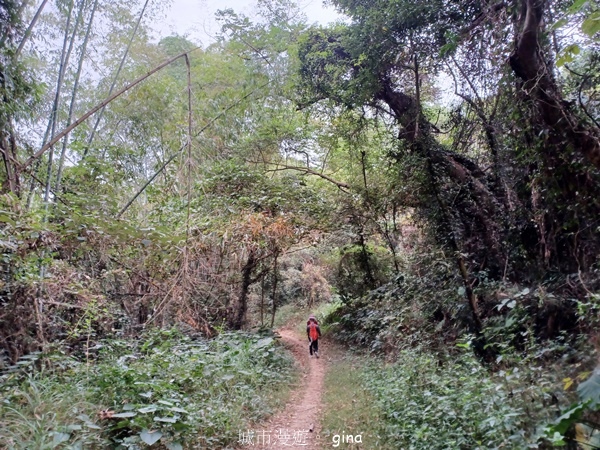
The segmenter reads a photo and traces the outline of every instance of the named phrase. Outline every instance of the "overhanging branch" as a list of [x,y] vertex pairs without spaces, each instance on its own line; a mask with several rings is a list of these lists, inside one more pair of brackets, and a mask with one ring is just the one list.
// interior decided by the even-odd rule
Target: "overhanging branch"
[[335,185],[340,189],[345,192],[351,187],[346,183],[338,181],[322,173],[306,167],[289,165],[285,164],[276,164],[276,168],[266,170],[270,172],[285,170],[294,170],[319,177]]
[[190,53],[202,47],[198,47],[180,54],[167,60],[126,86],[97,105],[59,133],[26,161],[21,168],[25,169],[41,156],[61,139],[82,123],[88,118],[95,113],[129,90],[137,85],[152,75],[180,58],[187,56]]

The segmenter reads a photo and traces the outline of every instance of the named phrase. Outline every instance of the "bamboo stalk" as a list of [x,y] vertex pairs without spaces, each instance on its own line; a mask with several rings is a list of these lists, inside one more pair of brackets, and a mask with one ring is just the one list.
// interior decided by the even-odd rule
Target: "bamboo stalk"
[[187,206],[186,229],[186,252],[190,233],[191,191],[191,161],[192,139],[192,101],[191,78],[191,67],[188,55],[186,55],[185,60],[187,71],[187,80],[188,102],[188,122],[187,157]]
[[[67,66],[68,66],[81,16],[82,8],[80,8],[77,17],[72,34],[71,40],[68,42],[70,26],[74,4],[74,0],[70,1],[68,15],[65,30],[64,39],[56,91],[51,120],[52,123],[50,137],[54,135],[58,118],[58,111],[63,82]],[[48,202],[50,196],[54,150],[51,146],[48,158],[46,185],[44,192],[44,202]],[[81,3],[83,7],[83,0]]]
[[57,142],[95,113],[123,94],[131,89],[155,73],[182,57],[202,47],[198,47],[173,57],[165,61],[148,72],[135,80],[112,95],[107,98],[84,114],[69,126],[64,129],[51,139],[52,140],[46,144],[26,161],[22,164],[22,169],[26,169]]
[[26,42],[30,36],[34,27],[38,20],[48,0],[43,0],[24,34],[24,35],[14,55],[14,59],[16,60],[20,54]]
[[[145,12],[147,6],[150,0],[146,0],[130,37],[130,39],[123,55],[121,59],[120,64],[113,78],[108,94],[110,97],[115,87],[123,67],[140,24]],[[95,136],[96,131],[104,113],[104,108],[102,108],[96,119],[88,140],[88,146],[85,148],[83,157],[86,157],[90,146]]]
[[[92,27],[96,9],[98,4],[98,0],[94,0],[86,32],[83,43],[76,74],[68,113],[67,126],[69,126],[72,122],[77,93],[84,61],[86,54],[87,46]],[[68,141],[68,136],[65,136],[58,166],[56,178],[55,190],[57,193],[60,189],[62,174]]]

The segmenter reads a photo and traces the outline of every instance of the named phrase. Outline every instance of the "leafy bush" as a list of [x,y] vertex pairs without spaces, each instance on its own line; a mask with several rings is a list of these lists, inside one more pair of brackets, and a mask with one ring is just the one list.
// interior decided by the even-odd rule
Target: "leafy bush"
[[133,344],[123,341],[106,342],[98,361],[94,364],[74,363],[68,369],[42,373],[38,372],[23,380],[5,377],[9,381],[0,393],[0,440],[12,449],[51,448],[102,448],[141,449],[158,442],[169,449],[188,448],[221,448],[234,441],[247,423],[261,420],[272,412],[278,389],[290,382],[291,359],[277,346],[273,336],[236,333],[223,334],[213,340],[194,340],[174,332],[151,332],[143,340]]
[[454,273],[442,260],[417,273],[406,272],[398,275],[393,281],[378,288],[361,297],[345,300],[343,306],[333,311],[330,317],[325,317],[325,322],[339,325],[336,335],[339,340],[366,347],[375,352],[393,353],[399,348],[428,344],[432,347],[443,347],[444,340],[454,340],[461,330],[465,330],[466,302],[457,289],[459,284]]
[[550,375],[538,368],[514,368],[491,375],[469,352],[443,363],[431,355],[415,349],[401,351],[397,363],[382,368],[380,364],[373,365],[364,371],[364,383],[374,395],[384,418],[379,435],[386,439],[391,448],[403,448],[408,450],[461,449],[491,449],[495,448],[512,449],[537,448],[537,442],[544,432],[544,426],[556,413],[556,407],[548,407],[557,400],[555,395],[562,395]]
[[[545,429],[545,440],[560,447],[568,443],[581,444],[582,448],[600,448],[600,436],[599,423],[600,417],[600,366],[597,366],[588,379],[579,384],[577,389],[578,401],[572,405],[550,424]],[[564,380],[566,387],[571,385],[576,381],[569,378]],[[588,374],[584,372],[577,378],[585,379]]]

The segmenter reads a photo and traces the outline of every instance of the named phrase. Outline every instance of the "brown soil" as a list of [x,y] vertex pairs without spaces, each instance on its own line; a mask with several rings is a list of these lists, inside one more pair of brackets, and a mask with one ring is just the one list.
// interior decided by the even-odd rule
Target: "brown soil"
[[323,391],[323,384],[326,368],[326,360],[309,356],[308,341],[291,328],[285,327],[278,330],[283,344],[292,352],[299,368],[303,371],[300,385],[292,391],[288,403],[284,409],[265,423],[255,427],[252,444],[240,445],[239,449],[247,448],[292,449],[320,450],[320,418],[323,414],[321,399]]

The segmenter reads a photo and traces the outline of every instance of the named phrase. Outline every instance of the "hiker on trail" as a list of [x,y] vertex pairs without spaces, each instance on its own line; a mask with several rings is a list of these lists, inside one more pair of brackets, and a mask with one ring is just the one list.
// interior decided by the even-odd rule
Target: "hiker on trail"
[[311,356],[315,354],[316,358],[319,358],[318,349],[318,339],[320,338],[321,334],[320,328],[314,315],[310,315],[307,324],[307,334],[309,341],[309,352]]

